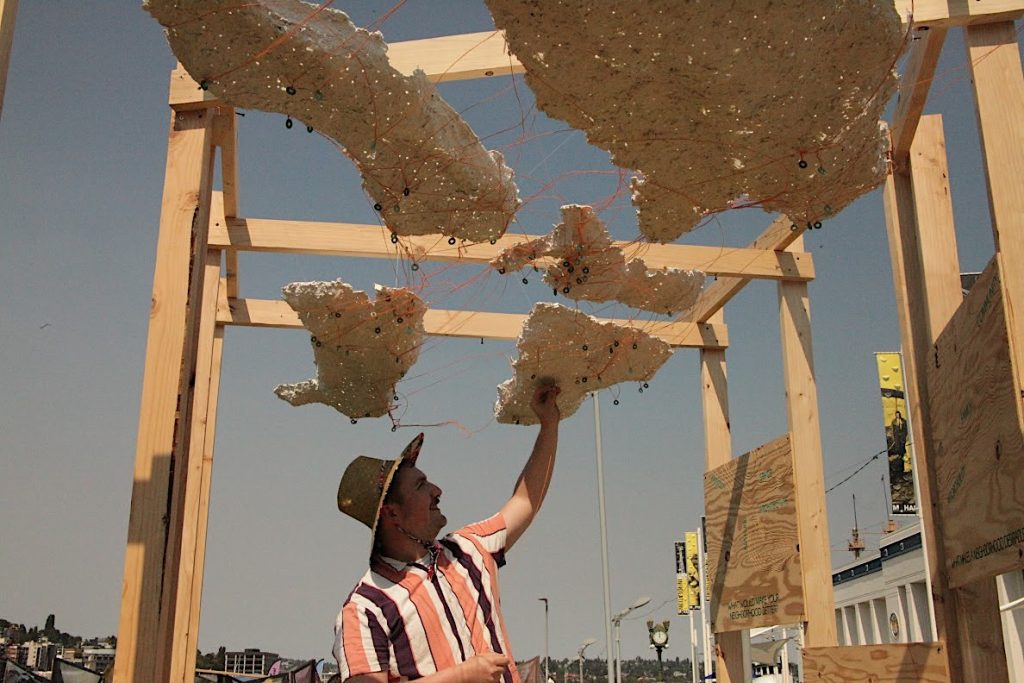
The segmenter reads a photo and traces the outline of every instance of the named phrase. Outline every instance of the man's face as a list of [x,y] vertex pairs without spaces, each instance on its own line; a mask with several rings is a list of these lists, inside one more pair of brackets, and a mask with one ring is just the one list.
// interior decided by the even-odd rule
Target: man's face
[[394,489],[394,502],[388,504],[396,513],[395,521],[407,532],[421,539],[429,541],[434,540],[448,521],[439,508],[441,489],[429,481],[424,473],[415,466],[406,465],[399,468],[392,485]]

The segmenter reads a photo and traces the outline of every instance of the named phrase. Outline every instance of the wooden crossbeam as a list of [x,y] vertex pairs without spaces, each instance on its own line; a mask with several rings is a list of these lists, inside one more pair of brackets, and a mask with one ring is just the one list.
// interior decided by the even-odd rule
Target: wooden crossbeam
[[[391,244],[387,231],[376,225],[242,218],[219,220],[215,217],[210,228],[210,246],[232,250],[313,254],[336,256],[394,258],[408,254],[423,254],[424,260],[455,261],[470,263],[486,263],[508,247],[540,236],[534,235],[505,235],[493,245],[487,243],[449,245],[446,238],[438,235],[430,236],[403,237],[398,244]],[[780,253],[755,247],[745,249],[739,248],[681,245],[660,245],[631,242],[615,242],[625,251],[627,258],[642,257],[649,268],[669,267],[701,270],[709,274],[803,281],[811,280],[815,276],[812,256],[807,253]]]
[[926,102],[931,83],[934,77],[936,67],[948,30],[943,27],[915,31],[910,54],[901,77],[901,87],[896,111],[891,128],[892,156],[895,164],[900,167],[904,166]]
[[[520,62],[508,52],[502,31],[488,31],[390,43],[387,51],[392,65],[403,74],[410,75],[416,67],[422,69],[431,82],[442,82],[521,73],[523,68]],[[913,13],[914,25],[935,28],[946,28],[1012,20],[1024,15],[1024,0],[986,0],[982,2],[950,2],[946,0],[894,0],[894,5],[905,26]],[[215,97],[208,91],[203,91],[182,69],[171,82],[170,106],[180,109],[210,106]]]
[[[527,316],[520,314],[429,309],[425,315],[423,324],[428,335],[500,340],[517,340]],[[724,324],[663,322],[632,320],[601,320],[641,330],[665,341],[675,347],[723,349],[728,345],[727,329]],[[298,315],[284,300],[232,299],[218,309],[218,322],[227,325],[284,328],[303,328]]]
[[0,113],[2,113],[3,104],[9,61],[13,40],[14,29],[18,3],[17,0],[0,0]]
[[418,68],[425,72],[429,81],[438,82],[473,79],[501,75],[510,75],[524,72],[524,68],[517,58],[508,53],[504,33],[500,30],[390,43],[388,47],[388,55],[392,66],[402,73],[408,75]]
[[1011,20],[1024,15],[1024,0],[987,0],[983,2],[963,0],[952,2],[948,0],[894,0],[895,6],[904,24],[908,23],[912,11],[914,25],[947,28],[958,26],[973,25]]
[[[750,280],[749,276],[742,277],[720,277],[703,291],[693,306],[677,318],[677,322],[706,322],[742,289]],[[748,246],[748,250],[761,251],[768,253],[780,253],[793,243],[802,235],[806,228],[795,224],[787,216],[780,216]]]

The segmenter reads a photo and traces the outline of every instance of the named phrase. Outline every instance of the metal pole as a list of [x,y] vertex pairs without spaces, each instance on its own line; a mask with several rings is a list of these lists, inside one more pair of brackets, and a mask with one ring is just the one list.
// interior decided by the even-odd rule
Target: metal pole
[[607,527],[605,509],[605,498],[603,474],[603,460],[599,400],[599,396],[597,392],[591,394],[594,407],[596,456],[599,515],[600,523],[601,548],[605,619],[604,624],[606,635],[607,669],[608,683],[612,683],[614,679],[614,663],[612,659],[613,648],[611,615],[610,582],[608,559]]
[[581,649],[579,656],[579,679],[580,683],[584,683],[583,672],[583,654]]
[[550,679],[549,668],[549,640],[548,617],[548,597],[540,597],[539,600],[543,601],[544,605],[545,641],[544,674],[544,683],[549,683]]
[[783,670],[781,679],[782,683],[791,683],[791,678],[789,668],[789,651],[788,632],[786,627],[782,627],[782,637],[785,642],[785,644],[782,650],[781,662]]
[[690,639],[691,647],[691,663],[692,681],[696,682],[698,678],[697,651],[697,637],[696,624],[694,618],[694,610],[690,608],[689,613]]
[[615,683],[621,683],[621,652],[620,629],[620,619],[614,619],[615,633]]

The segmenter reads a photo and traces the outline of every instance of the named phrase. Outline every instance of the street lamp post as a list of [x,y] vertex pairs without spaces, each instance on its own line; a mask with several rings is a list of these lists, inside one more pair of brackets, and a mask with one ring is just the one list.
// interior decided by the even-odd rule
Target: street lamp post
[[544,669],[544,683],[550,683],[549,666],[549,642],[548,615],[549,601],[547,597],[539,597],[538,600],[544,603],[545,642]]
[[579,665],[579,677],[580,683],[584,683],[583,670],[583,663],[584,653],[587,647],[596,642],[596,639],[592,638],[587,638],[581,645],[578,651]]
[[651,599],[649,596],[643,596],[634,601],[630,606],[615,615],[612,619],[615,631],[615,675],[616,683],[622,683],[621,660],[620,622],[628,613],[649,603]]
[[656,649],[659,667],[659,683],[664,683],[664,674],[662,656],[662,652],[664,648],[668,647],[668,633],[670,622],[664,621],[659,624],[655,624],[654,620],[648,620],[647,625],[649,632],[649,637],[652,648]]

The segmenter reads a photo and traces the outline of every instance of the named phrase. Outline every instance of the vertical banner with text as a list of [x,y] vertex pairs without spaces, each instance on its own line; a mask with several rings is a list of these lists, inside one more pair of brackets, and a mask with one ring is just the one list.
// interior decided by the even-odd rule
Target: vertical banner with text
[[677,612],[680,616],[688,614],[689,607],[692,601],[691,592],[687,575],[687,568],[686,545],[684,542],[675,542],[675,549],[677,592]]
[[701,592],[700,579],[698,537],[697,531],[685,533],[685,563],[686,577],[689,589],[689,595],[690,601],[688,609],[697,610],[701,609]]
[[892,514],[905,515],[917,515],[917,505],[913,477],[913,455],[912,444],[908,440],[909,433],[907,419],[908,415],[905,394],[905,383],[902,367],[901,355],[897,352],[875,353],[877,363],[881,393],[885,437],[888,460],[889,482]]

